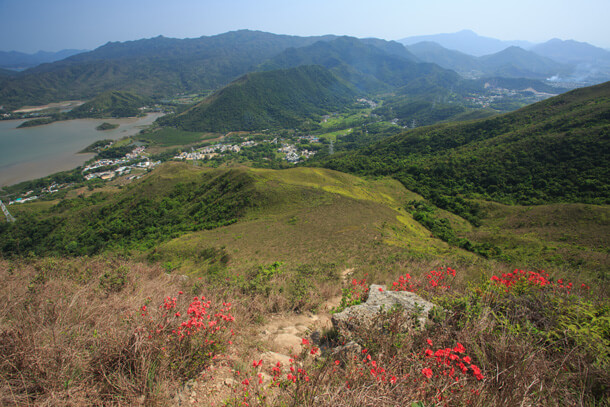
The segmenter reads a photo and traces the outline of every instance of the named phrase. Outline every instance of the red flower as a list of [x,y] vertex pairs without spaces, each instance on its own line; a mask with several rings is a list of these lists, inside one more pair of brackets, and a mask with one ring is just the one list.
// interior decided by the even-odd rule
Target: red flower
[[432,343],[431,339],[427,339],[426,341],[430,347],[431,345],[432,347]]
[[302,338],[302,345],[309,345],[310,343],[308,339],[304,338]]
[[431,378],[433,374],[432,370],[429,368],[426,368],[422,369],[422,374],[428,378]]
[[461,343],[457,342],[456,346],[453,350],[454,352],[459,353],[463,353],[465,352],[465,348],[464,347]]

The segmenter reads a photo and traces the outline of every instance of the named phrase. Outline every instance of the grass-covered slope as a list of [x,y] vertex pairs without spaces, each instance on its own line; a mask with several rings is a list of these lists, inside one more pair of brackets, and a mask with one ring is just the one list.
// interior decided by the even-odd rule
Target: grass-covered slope
[[172,125],[185,130],[194,131],[214,131],[253,130],[278,127],[286,128],[295,127],[305,120],[330,111],[340,110],[353,101],[355,91],[321,66],[303,66],[297,68],[248,74],[229,85],[187,111],[177,116],[163,118],[160,122],[167,125]]
[[188,166],[171,166],[155,173],[145,180],[117,193],[95,193],[86,197],[82,196],[61,201],[47,210],[29,212],[19,217],[19,221],[11,224],[2,223],[0,250],[4,253],[21,254],[91,254],[110,249],[120,249],[137,247],[148,248],[161,241],[169,239],[187,231],[218,227],[235,222],[243,214],[254,198],[252,194],[252,179],[241,171],[233,170],[202,172],[192,172]]
[[507,205],[491,202],[479,202],[484,215],[479,228],[464,228],[460,233],[469,240],[493,245],[501,248],[503,260],[516,265],[527,265],[533,268],[563,270],[574,276],[578,275],[592,277],[603,283],[610,277],[607,266],[610,260],[610,207],[606,205],[595,205],[572,203],[529,206]]
[[242,261],[257,261],[261,263],[281,261],[293,264],[319,261],[348,263],[376,257],[381,259],[405,249],[422,254],[448,254],[456,251],[445,243],[431,237],[426,229],[410,218],[402,208],[406,201],[419,198],[394,180],[365,181],[358,177],[324,169],[297,168],[281,171],[242,168],[228,169],[204,169],[180,163],[168,163],[127,188],[71,198],[46,206],[27,205],[11,208],[18,221],[12,224],[0,223],[0,249],[4,255],[47,254],[79,255],[129,249],[148,250],[156,246],[157,255],[167,260],[196,259],[204,248],[239,250]]
[[359,151],[330,157],[322,164],[330,168],[363,174],[394,175],[408,188],[429,197],[443,195],[452,196],[459,194],[510,203],[580,202],[587,203],[609,203],[610,189],[607,181],[610,177],[610,82],[592,87],[579,89],[535,104],[509,114],[472,122],[431,126],[410,131]]
[[[606,270],[589,280],[576,263],[558,264],[549,271],[511,271],[516,267],[539,268],[535,257],[513,258],[505,265],[450,246],[431,235],[404,208],[422,199],[391,178],[366,179],[322,168],[293,168],[281,171],[242,168],[206,169],[180,163],[167,163],[125,188],[104,187],[105,196],[83,191],[87,198],[72,198],[62,203],[36,202],[10,206],[18,221],[10,226],[0,223],[0,242],[12,241],[25,252],[0,246],[0,284],[7,294],[0,310],[0,403],[4,405],[43,405],[71,403],[81,405],[176,405],[187,399],[197,405],[255,405],[352,406],[393,404],[434,406],[440,399],[448,405],[606,405],[610,379],[607,372],[610,324]],[[528,254],[538,247],[544,253],[543,241],[580,242],[586,251],[608,245],[595,234],[607,235],[607,209],[579,204],[529,208],[489,203],[483,225],[477,230],[456,216],[436,209],[461,233],[485,233],[522,246]],[[439,306],[425,327],[395,308],[383,312],[348,336],[330,327],[330,308],[360,303],[371,283],[386,284],[386,289],[410,290]],[[104,242],[98,256],[75,256],[85,229]],[[44,253],[65,253],[63,257],[38,257],[49,233],[55,240],[64,235],[71,251],[50,246]],[[356,341],[364,349],[332,351],[350,340]],[[220,219],[237,219],[220,227],[207,228]],[[14,235],[29,224],[28,234]]]

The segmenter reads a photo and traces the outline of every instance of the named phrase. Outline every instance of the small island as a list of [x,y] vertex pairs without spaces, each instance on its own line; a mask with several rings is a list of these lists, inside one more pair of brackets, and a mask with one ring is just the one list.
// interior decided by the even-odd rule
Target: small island
[[26,121],[20,124],[17,128],[24,128],[38,126],[49,124],[55,121],[56,121],[56,119],[52,117],[45,117],[41,118],[38,118]]
[[119,124],[113,124],[106,122],[103,123],[96,127],[96,130],[101,131],[103,131],[115,129],[119,127]]

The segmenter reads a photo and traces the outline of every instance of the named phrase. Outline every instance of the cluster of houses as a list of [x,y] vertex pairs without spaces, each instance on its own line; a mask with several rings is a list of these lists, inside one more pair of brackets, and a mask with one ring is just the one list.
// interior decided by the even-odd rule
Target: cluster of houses
[[302,159],[300,158],[307,159],[313,156],[317,152],[304,149],[299,152],[295,145],[287,144],[283,144],[277,151],[285,154],[285,159],[291,163],[296,163]]
[[371,100],[364,98],[360,98],[356,100],[359,102],[359,103],[368,105],[370,108],[375,109],[378,105],[377,103]]
[[38,199],[42,196],[47,194],[54,193],[58,192],[60,189],[72,186],[72,183],[66,184],[58,184],[54,182],[50,185],[41,189],[40,192],[41,195],[35,195],[33,190],[28,191],[20,197],[15,199],[16,200],[9,201],[8,205],[24,203]]
[[210,159],[220,154],[231,152],[239,153],[242,148],[252,147],[257,145],[257,143],[253,141],[246,141],[239,144],[217,144],[188,152],[183,152],[175,156],[174,159],[183,160],[203,160]]
[[96,178],[99,178],[103,180],[110,180],[116,177],[122,176],[131,173],[132,170],[137,168],[144,169],[152,169],[161,163],[161,161],[155,161],[145,160],[147,161],[142,161],[128,165],[119,167],[115,169],[104,171],[89,173],[84,175],[84,179],[88,180]]
[[[177,160],[208,160],[221,154],[231,152],[238,153],[244,148],[252,147],[260,144],[252,140],[244,141],[238,144],[223,144],[221,143],[189,151],[182,152],[173,157]],[[299,151],[295,145],[283,143],[281,147],[276,151],[285,154],[285,158],[288,162],[295,163],[303,159],[307,159],[313,156],[317,152],[304,149]],[[319,137],[308,135],[303,136],[299,136],[297,140],[305,140],[314,143],[319,142]],[[262,143],[267,143],[278,144],[278,137],[271,140],[263,140]]]
[[[145,148],[144,146],[140,146],[133,149],[123,157],[116,159],[101,159],[84,167],[82,171],[86,180],[97,178],[104,180],[110,180],[116,177],[128,174],[135,168],[151,169],[162,162],[158,161],[156,162],[150,161],[144,154]],[[94,171],[102,168],[113,167],[118,166],[117,168],[100,171]],[[139,162],[131,163],[135,160],[140,160]]]

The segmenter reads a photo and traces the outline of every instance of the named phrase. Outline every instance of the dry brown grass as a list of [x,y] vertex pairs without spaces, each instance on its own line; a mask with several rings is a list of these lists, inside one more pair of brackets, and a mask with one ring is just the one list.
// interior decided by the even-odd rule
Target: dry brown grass
[[[150,341],[142,330],[145,325],[139,314],[143,303],[155,308],[167,295],[174,296],[181,290],[187,290],[187,279],[165,274],[159,267],[135,263],[119,259],[50,259],[16,262],[1,261],[0,266],[0,283],[5,289],[5,299],[0,310],[0,376],[0,405],[107,405],[168,404],[180,383],[185,364],[176,366],[176,353],[171,353],[173,360],[163,360],[162,342]],[[202,289],[215,303],[222,302],[219,297]],[[175,349],[181,352],[186,348],[182,346]]]
[[[261,268],[241,269],[243,279],[224,281],[225,276],[191,277],[166,274],[161,267],[114,258],[91,258],[0,261],[0,283],[5,289],[5,301],[0,303],[0,405],[176,405],[176,395],[188,396],[183,383],[192,378],[213,390],[217,384],[214,380],[236,380],[231,392],[219,395],[216,401],[239,406],[245,399],[250,405],[335,406],[409,406],[416,401],[427,405],[471,406],[608,405],[608,398],[603,395],[610,387],[610,375],[591,358],[591,350],[577,343],[544,341],[502,325],[492,313],[510,305],[516,321],[526,311],[530,317],[545,304],[546,297],[528,297],[513,305],[494,291],[476,293],[485,302],[480,312],[468,308],[461,299],[467,294],[467,282],[491,264],[466,263],[454,265],[459,271],[450,289],[427,293],[427,297],[450,304],[453,311],[421,331],[412,326],[406,332],[395,327],[408,325],[401,314],[388,314],[358,333],[359,341],[369,352],[362,354],[311,358],[306,349],[294,367],[305,369],[310,380],[292,384],[286,380],[288,366],[284,366],[280,387],[269,387],[269,379],[258,385],[257,372],[272,376],[271,366],[254,369],[250,365],[269,345],[256,332],[268,316],[281,313],[316,311],[323,302],[338,294],[342,286],[342,269],[332,266],[288,268],[250,286],[244,283],[260,277]],[[150,342],[142,332],[141,306],[147,304],[152,311],[166,296],[175,296],[181,289],[185,296],[178,299],[179,307],[187,305],[189,296],[203,293],[215,304],[231,300],[236,321],[233,347],[219,349],[219,363],[196,357],[191,348],[174,347],[170,358],[162,358],[161,342]],[[455,346],[458,341],[484,374],[480,381],[469,375],[460,378],[460,388],[443,376],[425,381],[420,371],[430,363],[422,355],[429,337],[436,349]],[[448,266],[439,260],[405,259],[396,261],[394,268],[369,275],[367,281],[389,284],[406,271],[421,281],[426,271]],[[372,376],[366,354],[386,371],[384,381]],[[218,373],[215,379],[201,376],[212,363]],[[210,395],[203,393],[199,405],[208,405]],[[247,376],[252,379],[249,387],[240,383]],[[363,270],[354,270],[354,275],[361,279]],[[391,376],[397,376],[396,384],[390,381]],[[439,388],[444,399],[438,401]]]

